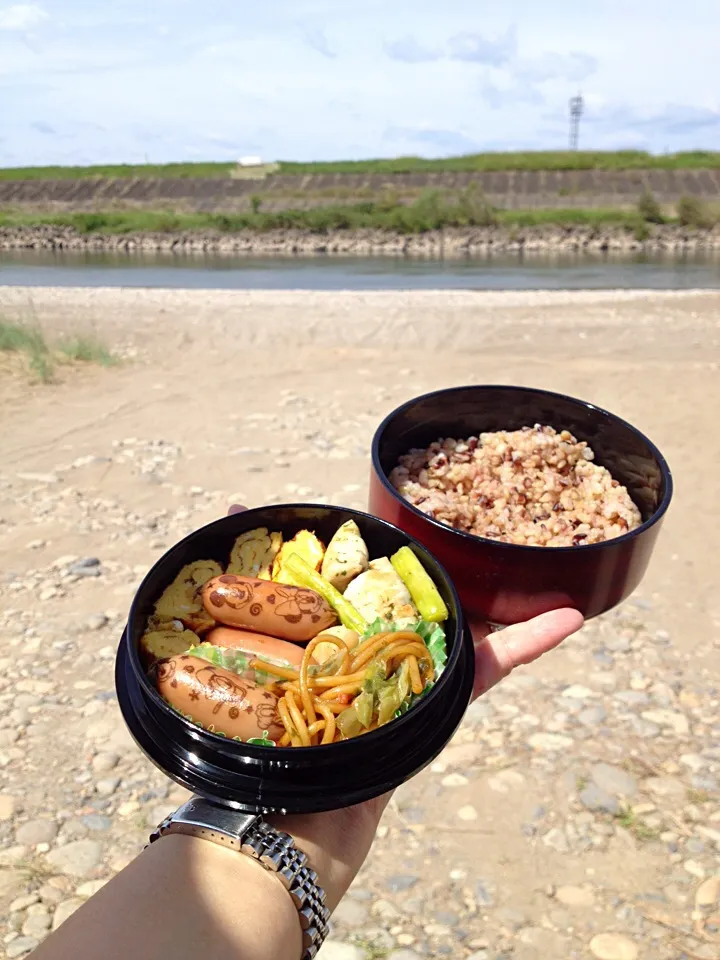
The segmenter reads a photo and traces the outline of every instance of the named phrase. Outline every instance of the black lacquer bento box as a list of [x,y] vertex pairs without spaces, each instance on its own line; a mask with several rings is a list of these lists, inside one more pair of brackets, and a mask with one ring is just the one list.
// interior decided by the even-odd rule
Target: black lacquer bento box
[[[463,617],[456,590],[442,566],[417,540],[385,521],[355,510],[322,505],[279,505],[253,509],[218,520],[198,530],[171,548],[152,568],[137,591],[118,650],[116,664],[116,687],[120,708],[130,732],[142,751],[175,782],[202,796],[247,811],[273,813],[309,813],[345,807],[382,795],[412,777],[437,757],[460,724],[470,699],[474,680],[474,656],[472,638]],[[262,746],[226,738],[195,725],[170,707],[155,689],[140,658],[139,642],[156,599],[186,563],[205,558],[225,563],[238,535],[259,527],[282,531],[283,537],[292,537],[300,530],[311,529],[326,543],[345,521],[354,519],[373,557],[387,556],[408,545],[436,585],[450,614],[445,624],[448,663],[436,683],[403,715],[361,736],[329,744],[300,748]]]

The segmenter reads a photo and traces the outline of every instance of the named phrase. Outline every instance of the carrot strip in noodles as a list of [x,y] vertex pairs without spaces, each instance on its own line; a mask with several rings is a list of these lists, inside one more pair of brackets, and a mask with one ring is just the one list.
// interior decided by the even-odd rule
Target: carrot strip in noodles
[[415,695],[422,693],[424,686],[419,670],[418,661],[414,655],[409,655],[407,658],[412,691]]

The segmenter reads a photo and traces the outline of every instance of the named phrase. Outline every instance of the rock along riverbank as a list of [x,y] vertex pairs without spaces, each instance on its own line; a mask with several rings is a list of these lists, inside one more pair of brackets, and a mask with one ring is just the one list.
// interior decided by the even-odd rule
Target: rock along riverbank
[[181,233],[83,234],[70,227],[39,226],[0,228],[0,250],[45,250],[150,253],[202,253],[261,256],[324,255],[378,255],[447,258],[517,253],[568,254],[582,252],[628,254],[643,252],[676,254],[720,251],[720,228],[696,230],[674,226],[655,227],[645,240],[622,228],[561,227],[508,228],[496,227],[443,230],[414,235],[396,234],[378,230],[346,230],[323,234],[297,230],[283,230],[264,232],[247,231],[231,234],[208,231],[197,231]]

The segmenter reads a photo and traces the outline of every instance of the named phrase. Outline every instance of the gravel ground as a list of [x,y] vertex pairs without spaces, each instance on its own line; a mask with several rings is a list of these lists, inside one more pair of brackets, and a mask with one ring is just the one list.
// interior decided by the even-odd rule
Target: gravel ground
[[[134,747],[120,719],[113,687],[113,659],[130,598],[150,563],[183,534],[223,513],[229,502],[324,501],[364,507],[369,439],[380,418],[401,400],[432,387],[465,382],[518,382],[563,389],[610,407],[645,429],[667,453],[679,490],[645,582],[628,604],[593,622],[555,654],[516,674],[470,709],[461,728],[437,762],[395,794],[369,859],[337,914],[322,960],[414,960],[427,956],[479,960],[707,960],[720,957],[720,693],[720,613],[713,581],[718,524],[711,465],[720,458],[714,413],[718,408],[718,296],[467,297],[246,295],[203,302],[209,334],[201,336],[196,298],[188,297],[183,321],[179,294],[104,293],[102,313],[95,292],[41,293],[33,305],[45,325],[92,324],[131,359],[116,369],[74,372],[56,386],[38,388],[9,373],[0,382],[3,451],[0,480],[0,956],[23,957],[141,849],[149,829],[184,798]],[[0,308],[17,309],[26,294],[1,290]],[[381,308],[397,322],[385,324],[382,344],[367,336],[380,328]]]

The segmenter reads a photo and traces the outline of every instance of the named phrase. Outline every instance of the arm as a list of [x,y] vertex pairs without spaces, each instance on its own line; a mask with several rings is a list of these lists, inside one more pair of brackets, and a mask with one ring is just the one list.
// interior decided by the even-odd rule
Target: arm
[[[203,840],[178,835],[163,838],[149,847],[70,918],[33,954],[34,960],[60,960],[101,957],[105,960],[209,960],[298,960],[301,954],[300,928],[296,910],[279,880],[252,859]],[[335,908],[365,859],[388,797],[355,807],[316,816],[275,817],[275,825],[291,833],[308,856],[324,885],[331,910]]]
[[33,960],[194,960],[297,960],[301,955],[299,918],[290,898],[278,880],[251,859],[204,840],[173,835],[151,845],[71,917],[34,952]]
[[[251,859],[206,841],[173,835],[152,845],[78,911],[33,954],[33,960],[86,960],[253,960],[297,960],[301,953],[299,922],[293,904],[278,880]],[[388,796],[358,806],[317,815],[276,817],[273,824],[292,834],[300,848],[306,852],[325,889],[331,911],[337,906],[367,856]],[[476,697],[506,676],[516,666],[533,661],[580,628],[583,618],[575,612],[563,609],[490,635],[480,624],[473,629],[476,642]]]

